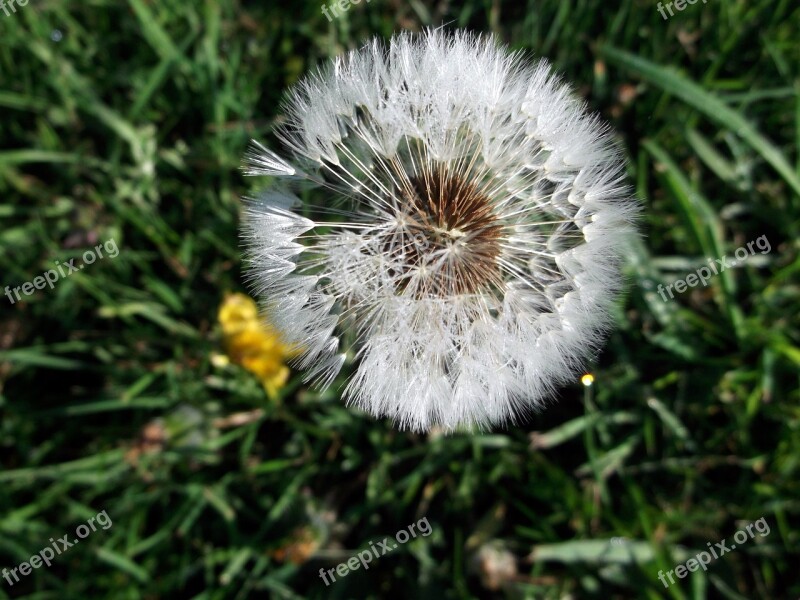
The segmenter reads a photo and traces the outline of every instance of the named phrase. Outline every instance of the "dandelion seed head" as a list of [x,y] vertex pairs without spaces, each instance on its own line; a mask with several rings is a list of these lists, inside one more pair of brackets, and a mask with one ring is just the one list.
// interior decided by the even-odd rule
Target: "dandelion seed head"
[[[583,106],[543,61],[536,63],[497,44],[493,38],[432,29],[420,35],[399,34],[385,46],[376,41],[335,60],[292,87],[284,107],[286,119],[277,134],[292,157],[286,159],[258,144],[246,158],[248,174],[275,176],[277,183],[248,203],[242,228],[251,282],[286,341],[304,350],[297,363],[309,380],[327,386],[337,376],[349,348],[355,351],[357,366],[343,393],[349,403],[415,431],[480,427],[516,421],[545,404],[559,386],[572,380],[589,354],[599,348],[610,321],[610,305],[621,286],[620,266],[637,212],[624,178],[622,157],[606,126]],[[307,187],[321,188],[321,199],[301,215],[298,191]]]

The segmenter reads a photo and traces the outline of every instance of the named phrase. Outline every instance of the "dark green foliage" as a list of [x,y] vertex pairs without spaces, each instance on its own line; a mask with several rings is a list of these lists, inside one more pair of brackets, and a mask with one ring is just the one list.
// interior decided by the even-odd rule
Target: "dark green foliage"
[[[426,4],[420,0],[363,0],[329,24],[317,2],[34,0],[0,20],[0,283],[14,288],[112,238],[120,251],[13,304],[0,295],[0,565],[9,570],[105,509],[112,522],[12,587],[0,578],[0,597],[144,599],[169,598],[663,598],[796,599],[800,594],[800,285],[800,155],[800,8],[795,0],[707,0],[663,20],[653,0],[539,0]],[[374,36],[441,23],[495,33],[514,48],[549,58],[591,106],[615,126],[629,158],[631,180],[644,207],[644,236],[630,260],[630,291],[617,308],[618,327],[592,368],[595,385],[566,387],[552,407],[511,429],[447,437],[410,435],[345,408],[338,388],[315,393],[294,376],[278,405],[267,400],[258,382],[244,370],[211,362],[222,349],[215,313],[226,291],[245,291],[238,244],[239,198],[263,183],[243,178],[238,168],[250,137],[274,144],[271,133],[284,89],[314,65]],[[764,516],[771,534],[755,538],[666,590],[656,576]],[[433,531],[325,588],[317,570],[329,568],[425,517]],[[664,303],[656,290],[764,235],[772,249]],[[488,591],[476,572],[478,550],[491,542],[517,555],[519,576],[502,591]],[[321,546],[303,565],[281,560],[305,539]],[[259,410],[240,426],[219,421],[230,415]]]

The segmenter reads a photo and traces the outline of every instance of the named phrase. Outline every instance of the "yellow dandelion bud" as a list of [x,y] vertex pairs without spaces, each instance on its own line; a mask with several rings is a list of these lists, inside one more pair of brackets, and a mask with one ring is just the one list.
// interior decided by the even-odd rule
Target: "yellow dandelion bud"
[[270,397],[275,398],[278,392],[288,381],[290,370],[285,364],[285,360],[293,355],[293,351],[281,341],[279,334],[260,318],[255,301],[243,294],[227,295],[218,311],[218,318],[224,337],[227,354],[232,362],[243,367],[258,377]]

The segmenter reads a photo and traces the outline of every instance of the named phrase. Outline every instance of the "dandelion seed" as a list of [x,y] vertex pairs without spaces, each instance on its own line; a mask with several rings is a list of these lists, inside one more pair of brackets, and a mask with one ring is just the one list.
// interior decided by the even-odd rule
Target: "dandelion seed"
[[[609,305],[622,284],[619,269],[637,210],[624,179],[622,159],[606,128],[542,62],[532,64],[486,37],[435,30],[419,35],[399,34],[386,47],[377,40],[305,78],[292,89],[285,107],[286,121],[277,133],[293,157],[288,161],[257,144],[247,158],[246,172],[276,176],[275,184],[247,205],[243,231],[250,277],[270,316],[287,341],[304,350],[297,362],[309,381],[328,386],[341,369],[345,349],[356,348],[357,367],[343,393],[348,402],[376,416],[389,416],[401,427],[419,431],[512,423],[544,404],[558,386],[571,381],[589,353],[598,348],[610,323]],[[299,187],[325,189],[326,200],[300,216]]]

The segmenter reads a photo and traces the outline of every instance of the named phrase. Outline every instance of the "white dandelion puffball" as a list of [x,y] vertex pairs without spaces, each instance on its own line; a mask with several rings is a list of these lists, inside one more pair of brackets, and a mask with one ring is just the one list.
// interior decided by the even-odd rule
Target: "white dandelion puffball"
[[[316,383],[328,386],[340,370],[347,350],[355,349],[355,370],[343,393],[345,400],[375,416],[390,416],[400,428],[424,431],[437,426],[445,431],[513,422],[544,403],[558,385],[571,381],[589,354],[597,349],[610,322],[609,308],[622,283],[620,266],[637,210],[624,179],[623,161],[606,128],[542,62],[534,64],[498,45],[492,37],[430,29],[422,34],[398,34],[386,45],[376,40],[335,60],[293,87],[283,109],[287,118],[276,133],[292,155],[289,161],[256,143],[247,159],[247,174],[274,176],[270,187],[247,205],[242,234],[251,281],[276,328],[302,353],[296,364]],[[323,203],[304,207],[296,194],[311,187],[323,188]]]

